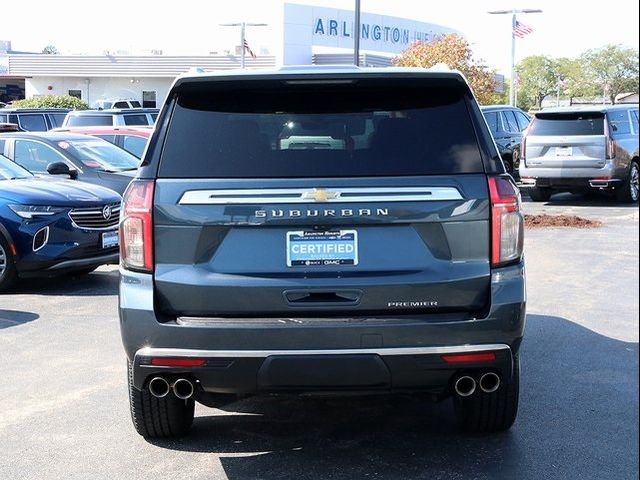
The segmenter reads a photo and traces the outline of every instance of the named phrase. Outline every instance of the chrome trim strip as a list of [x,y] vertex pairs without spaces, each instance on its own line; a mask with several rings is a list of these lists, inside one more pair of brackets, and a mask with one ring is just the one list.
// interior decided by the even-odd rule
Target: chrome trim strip
[[383,356],[440,354],[447,354],[504,350],[511,350],[507,344],[485,344],[480,345],[439,346],[421,347],[343,349],[301,350],[205,350],[145,347],[136,351],[136,356],[153,357],[190,357],[213,358],[264,358],[276,355],[280,356],[289,355],[342,355],[365,354],[375,354]]
[[[32,244],[32,248],[33,252],[36,252],[43,248],[48,242],[50,229],[49,231],[49,226],[47,226],[42,229],[38,230],[34,236],[33,237]],[[42,244],[37,248],[35,248],[35,241],[38,234],[44,230],[45,232],[45,238]]]
[[345,203],[441,201],[463,200],[460,190],[454,187],[364,187],[362,188],[330,188],[310,189],[306,188],[284,189],[231,189],[209,190],[191,190],[184,193],[178,202],[182,205],[217,205],[240,204],[282,204]]

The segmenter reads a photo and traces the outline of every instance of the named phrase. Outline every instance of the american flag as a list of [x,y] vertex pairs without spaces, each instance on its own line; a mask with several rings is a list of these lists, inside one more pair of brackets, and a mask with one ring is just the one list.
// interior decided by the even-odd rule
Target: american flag
[[518,21],[516,21],[514,26],[513,29],[513,35],[518,37],[519,38],[523,38],[527,35],[533,32],[532,28]]
[[249,46],[249,45],[246,39],[244,39],[244,48],[249,55],[254,59],[257,58],[256,56]]

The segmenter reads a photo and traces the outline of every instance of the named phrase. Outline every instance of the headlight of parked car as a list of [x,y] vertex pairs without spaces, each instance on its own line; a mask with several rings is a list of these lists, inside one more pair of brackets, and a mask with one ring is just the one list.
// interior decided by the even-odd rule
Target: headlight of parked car
[[60,212],[64,211],[65,209],[61,207],[45,206],[31,205],[8,205],[10,209],[14,212],[19,216],[23,218],[30,219],[35,217],[39,217],[50,216]]

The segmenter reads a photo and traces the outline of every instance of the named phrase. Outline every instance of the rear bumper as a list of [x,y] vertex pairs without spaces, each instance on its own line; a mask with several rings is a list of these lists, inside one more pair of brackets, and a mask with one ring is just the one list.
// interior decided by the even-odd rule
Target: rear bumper
[[[361,349],[265,351],[249,351],[243,350],[229,351],[143,348],[134,356],[134,384],[139,390],[145,387],[145,379],[160,375],[174,377],[184,376],[197,380],[203,391],[213,393],[296,392],[331,391],[423,391],[439,395],[444,393],[452,383],[455,373],[490,370],[497,373],[503,378],[510,378],[513,371],[513,359],[510,347],[503,344],[488,344],[439,347],[420,347]],[[162,367],[151,365],[151,360],[159,358],[197,358],[207,361],[204,365],[194,368]],[[443,359],[443,355],[459,355],[489,352],[495,353],[495,359],[490,361],[458,363],[448,363]]]
[[[122,338],[127,356],[134,366],[134,386],[142,388],[151,375],[161,373],[167,375],[187,375],[197,379],[202,391],[223,393],[254,393],[262,391],[365,390],[426,390],[439,394],[448,389],[452,377],[456,372],[478,369],[493,369],[506,378],[510,377],[513,355],[518,351],[524,330],[526,295],[523,264],[492,271],[492,300],[490,310],[485,318],[455,318],[432,315],[406,317],[317,319],[280,322],[276,320],[248,322],[230,320],[186,323],[158,321],[154,312],[153,280],[151,275],[121,270],[119,308]],[[496,360],[479,364],[447,364],[442,359],[442,353],[466,353],[470,351],[496,351]],[[199,367],[160,367],[150,365],[150,359],[158,356],[207,358],[206,365]]]
[[603,168],[535,168],[527,167],[523,161],[519,169],[519,174],[524,184],[539,183],[548,183],[558,185],[576,186],[581,185],[587,187],[589,186],[589,180],[607,177],[611,181],[622,180],[616,175],[617,171],[613,163],[607,163]]

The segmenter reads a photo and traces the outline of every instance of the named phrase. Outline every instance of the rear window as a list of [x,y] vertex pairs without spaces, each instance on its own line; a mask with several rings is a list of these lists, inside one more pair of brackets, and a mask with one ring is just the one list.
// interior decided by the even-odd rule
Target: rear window
[[111,115],[80,115],[76,116],[69,116],[66,126],[111,126],[113,121]]
[[604,114],[596,112],[581,112],[579,113],[553,114],[537,114],[529,128],[529,135],[546,136],[553,136],[560,135],[564,136],[579,135],[604,135]]
[[265,178],[274,177],[329,177],[421,175],[483,172],[483,165],[472,122],[466,105],[465,90],[440,81],[438,85],[431,85],[423,80],[396,84],[376,79],[336,85],[261,83],[261,88],[251,88],[227,85],[223,93],[196,88],[180,94],[170,122],[159,171],[161,177]]

